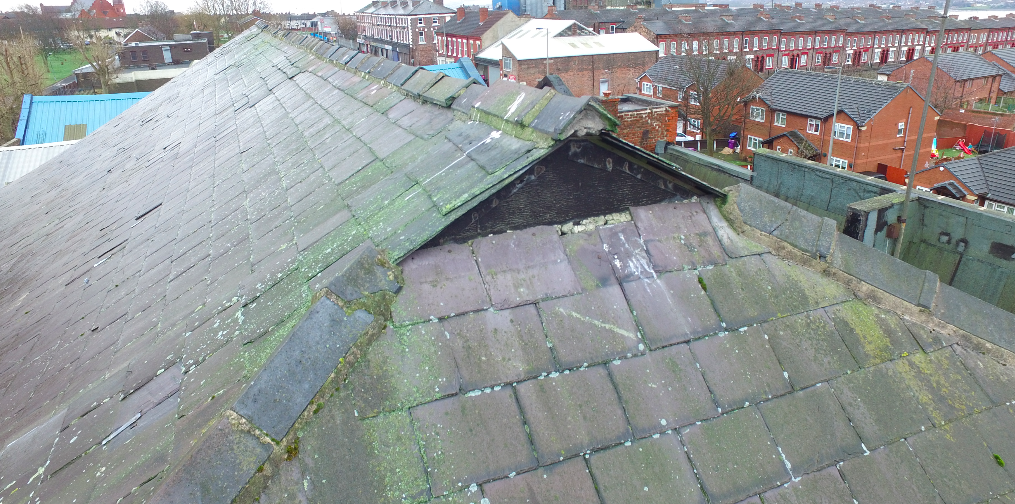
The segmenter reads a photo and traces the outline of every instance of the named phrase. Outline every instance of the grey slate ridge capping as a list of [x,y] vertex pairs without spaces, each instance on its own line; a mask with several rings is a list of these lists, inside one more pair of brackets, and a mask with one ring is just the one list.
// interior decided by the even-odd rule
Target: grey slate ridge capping
[[390,83],[396,86],[401,86],[413,76],[419,69],[419,67],[405,65],[400,63],[399,66],[388,75],[385,80]]
[[385,59],[370,71],[371,76],[381,79],[384,79],[390,75],[399,65],[399,63],[394,61]]
[[427,101],[437,104],[443,107],[447,107],[470,85],[475,83],[474,79],[467,80],[445,76],[423,93],[422,98]]
[[375,318],[364,310],[358,310],[351,315],[346,315],[344,310],[326,298],[322,298],[311,309],[257,376],[251,385],[234,405],[234,410],[275,439],[282,439],[345,355]]
[[377,262],[379,255],[371,243],[365,242],[356,249],[348,253],[331,267],[337,274],[327,285],[328,289],[345,301],[354,301],[362,298],[364,294],[373,294],[378,292],[385,291],[397,294],[402,287],[393,279],[389,277],[390,270],[381,266]]
[[369,56],[363,53],[357,53],[345,64],[349,67],[355,69],[363,60],[369,57]]
[[441,73],[435,73],[424,69],[421,69],[416,72],[402,85],[402,89],[414,97],[419,97],[428,89],[437,83],[441,78],[446,77]]

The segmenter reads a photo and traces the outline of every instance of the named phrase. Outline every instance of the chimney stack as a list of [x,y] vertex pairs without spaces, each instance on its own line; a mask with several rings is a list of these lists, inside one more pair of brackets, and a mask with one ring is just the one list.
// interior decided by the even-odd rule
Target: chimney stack
[[639,22],[643,22],[645,18],[643,17],[645,16],[640,14],[636,16],[636,21]]
[[465,15],[465,8],[462,6],[457,7],[456,20],[460,22],[464,19]]
[[481,24],[485,22],[488,17],[489,9],[486,7],[481,7],[479,10],[479,21]]
[[890,7],[894,10],[901,10],[901,5],[893,5]]
[[547,12],[544,18],[555,18],[556,16],[556,8],[554,5],[551,5],[547,6]]
[[681,14],[678,16],[681,21],[685,23],[690,23],[691,21],[691,16],[688,14]]
[[821,3],[815,3],[814,5],[814,9],[817,10],[823,9],[822,8],[823,4]]
[[765,7],[764,4],[752,4],[752,8],[759,10],[764,10]]
[[795,2],[794,4],[795,8],[803,8],[803,3],[801,2]]

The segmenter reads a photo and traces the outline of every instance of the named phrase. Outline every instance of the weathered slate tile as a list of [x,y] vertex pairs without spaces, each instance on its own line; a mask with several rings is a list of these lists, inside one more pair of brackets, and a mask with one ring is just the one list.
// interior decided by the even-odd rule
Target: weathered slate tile
[[795,389],[802,389],[858,369],[855,361],[825,312],[821,309],[796,315],[782,318],[762,324],[760,329],[768,338],[769,342]]
[[611,285],[616,285],[618,281],[613,271],[609,256],[603,248],[603,244],[598,232],[594,231],[583,232],[564,235],[561,239],[572,269],[580,283],[584,292]]
[[726,263],[726,256],[704,211],[698,202],[692,203],[671,203],[632,208],[631,213],[640,232],[649,256],[656,271],[665,271],[685,269],[696,269],[700,267]]
[[14,497],[15,493],[30,494],[39,483],[38,469],[45,466],[58,435],[65,411],[61,412],[40,423],[36,428],[14,439],[7,442],[5,447],[0,453],[0,497],[20,499],[20,496]]
[[628,445],[622,445],[595,453],[589,459],[589,465],[594,475],[605,504],[618,504],[636,501],[642,503],[705,503],[705,497],[676,433],[667,433],[654,438],[643,439]]
[[395,279],[392,271],[378,264],[379,254],[373,246],[367,243],[343,257],[338,263],[338,272],[331,281],[327,284],[330,291],[346,301],[354,301],[361,298],[366,294],[373,294],[378,292],[385,291],[397,294],[401,288]]
[[630,439],[631,435],[622,408],[604,365],[541,379],[526,381],[516,386],[518,397],[539,462],[543,466],[592,449],[608,446]]
[[233,428],[227,420],[222,420],[214,427],[209,435],[178,470],[167,478],[154,497],[154,501],[169,503],[190,503],[195,502],[222,503],[231,502],[257,469],[267,458],[271,451],[271,446],[261,443],[254,435]]
[[711,394],[686,345],[676,345],[665,349],[651,352],[647,355],[613,362],[608,365],[635,436],[639,438],[719,415]]
[[761,416],[755,407],[749,407],[700,424],[696,424],[680,431],[689,454],[711,503],[730,504],[789,481],[790,477],[768,430]]
[[782,369],[762,331],[755,326],[743,331],[737,331],[710,337],[692,342],[690,347],[715,398],[718,405],[724,412],[789,392],[791,388],[783,373]]
[[542,226],[521,231],[477,239],[473,245],[481,272],[490,292],[494,308],[503,309],[548,298],[570,295],[580,292],[581,287],[570,266],[556,230],[550,226]]
[[912,392],[910,387],[891,364],[885,364],[840,377],[834,380],[830,384],[845,412],[868,449],[872,449],[893,442],[917,432],[931,425],[931,421]]
[[956,418],[974,414],[987,408],[992,405],[990,398],[984,393],[968,372],[957,355],[949,349],[942,349],[931,354],[919,353],[893,361],[894,368],[902,377],[934,424],[939,427]]
[[996,405],[1015,400],[1015,370],[1010,366],[1005,366],[989,355],[980,353],[975,350],[960,345],[955,347],[955,351],[980,386]]
[[818,386],[787,395],[759,405],[759,409],[783,454],[791,465],[790,470],[796,477],[847,459],[864,453],[861,441],[847,418],[830,388],[819,384]]
[[569,368],[598,363],[624,356],[642,352],[644,348],[626,300],[619,286],[611,286],[570,297],[550,300],[538,304],[547,336],[562,367]]
[[437,496],[480,482],[502,477],[536,467],[536,461],[529,443],[515,399],[513,389],[507,388],[474,396],[457,396],[425,404],[412,409],[411,413],[417,423],[433,494]]
[[654,348],[685,341],[722,330],[721,322],[712,305],[711,301],[703,290],[697,272],[674,272],[621,284],[649,347]]
[[[494,502],[508,504],[534,502],[596,502],[599,498],[594,484],[582,457],[575,457],[566,461],[539,468],[533,471],[511,478],[500,479],[483,485],[483,494],[490,503]],[[475,497],[472,502],[481,500]]]
[[943,321],[947,322],[968,332],[1009,350],[1015,349],[1015,314],[1011,313],[991,304],[969,295],[953,287],[942,283],[939,287],[939,293],[933,308],[934,315]]
[[644,244],[636,226],[632,221],[608,226],[600,227],[598,231],[604,246],[603,250],[608,254],[610,262],[618,279],[623,283],[645,278],[655,278],[656,274],[649,260]]
[[837,331],[861,366],[868,367],[911,353],[920,352],[919,345],[899,317],[893,313],[871,306],[859,301],[852,301],[825,309]]
[[905,442],[897,442],[873,451],[870,455],[851,459],[843,463],[839,468],[855,499],[862,504],[874,503],[895,504],[938,504],[942,502],[929,479],[912,451]]
[[842,285],[815,271],[786,261],[769,253],[761,256],[771,273],[773,302],[779,316],[785,316],[846,301],[853,298],[853,294]]
[[119,426],[114,424],[119,406],[119,401],[114,399],[106,402],[97,408],[78,419],[61,432],[52,452],[49,457],[49,472],[51,473],[62,468],[84,452],[102,441]]
[[532,304],[502,311],[488,310],[450,318],[443,321],[443,327],[448,335],[460,376],[462,389],[467,391],[495,385],[520,381],[554,371],[554,364],[537,310]]
[[1015,437],[1010,434],[1015,431],[1015,406],[1009,405],[1003,405],[964,419],[961,422],[972,427],[978,433],[992,455],[996,454],[1005,463],[1004,467],[1010,475],[1015,475],[1015,465],[1009,462],[1015,460]]
[[774,318],[779,314],[772,300],[773,292],[771,276],[763,259],[759,255],[729,260],[726,265],[698,271],[703,280],[705,289],[723,322],[727,328],[737,328]]
[[853,498],[849,490],[843,481],[836,468],[830,467],[822,471],[804,476],[798,481],[792,481],[786,485],[767,492],[763,495],[766,504],[806,504],[810,503],[833,504],[854,504]]
[[767,248],[748,239],[734,230],[721,214],[713,198],[701,198],[699,201],[715,232],[720,243],[728,256],[732,258],[763,254],[771,251]]
[[473,257],[471,249],[466,245],[446,245],[415,252],[400,262],[405,280],[405,287],[392,306],[392,315],[395,323],[406,323],[489,308],[491,303],[482,283],[482,277]]
[[769,235],[785,222],[794,206],[786,202],[752,187],[747,184],[740,184],[737,189],[736,205],[745,223]]
[[365,419],[356,416],[356,412],[348,400],[347,392],[343,389],[325,402],[323,408],[305,425],[299,448],[298,462],[303,473],[299,486],[308,492],[308,502],[374,502],[388,504],[426,500],[430,495],[425,468],[411,417],[408,411],[400,411]]
[[314,305],[278,351],[269,361],[234,406],[235,411],[269,434],[273,439],[282,439],[348,351],[373,320],[373,316],[363,310],[358,310],[350,315],[325,297]]
[[929,328],[919,323],[904,318],[903,321],[913,336],[918,342],[924,352],[932,352],[946,346],[950,346],[958,342],[957,338],[938,330]]
[[356,364],[343,387],[351,391],[351,401],[361,417],[370,417],[382,412],[405,408],[459,392],[459,379],[451,346],[440,324],[433,322],[402,328],[389,328],[375,341]]
[[956,422],[939,429],[931,429],[916,435],[907,440],[917,458],[941,496],[947,504],[971,504],[981,502],[995,496],[1004,494],[1015,488],[1015,484],[1004,469],[997,463],[992,454],[978,434],[974,429],[962,422]]

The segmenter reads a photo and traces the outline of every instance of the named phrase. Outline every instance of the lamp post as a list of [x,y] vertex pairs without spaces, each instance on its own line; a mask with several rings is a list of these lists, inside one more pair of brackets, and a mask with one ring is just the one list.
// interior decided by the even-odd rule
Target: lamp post
[[832,166],[833,160],[833,147],[836,128],[837,111],[839,106],[839,100],[841,84],[841,78],[842,64],[838,68],[838,73],[836,91],[834,102],[832,122],[829,144],[828,157],[827,165]]

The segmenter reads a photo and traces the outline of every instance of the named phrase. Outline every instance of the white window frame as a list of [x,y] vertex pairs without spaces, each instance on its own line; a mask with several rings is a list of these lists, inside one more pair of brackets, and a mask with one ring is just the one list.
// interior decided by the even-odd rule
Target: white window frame
[[688,96],[690,105],[700,105],[700,103],[698,97],[698,93],[694,91],[690,91]]
[[747,137],[746,148],[753,151],[762,148],[762,143],[761,145],[762,140],[761,138],[748,135]]
[[787,55],[783,55],[780,62],[782,68],[788,68],[789,64],[789,60]]
[[502,69],[505,71],[512,71],[513,69],[513,61],[511,57],[503,57],[502,62]]
[[653,93],[653,87],[651,83],[649,82],[642,82],[642,94],[649,95],[650,97]]
[[611,23],[609,33],[613,34],[616,33],[616,25],[612,24]]
[[770,69],[774,68],[774,56],[770,55],[769,55],[765,57],[765,67],[766,69]]
[[852,135],[853,127],[854,126],[840,123],[836,123],[833,129],[834,135],[833,133],[834,139],[848,142],[852,141]]
[[688,118],[687,129],[689,131],[700,131],[700,119]]
[[439,23],[439,17],[435,17],[437,16],[433,17],[432,18],[432,25],[438,25]]
[[1009,214],[1015,215],[1015,206],[1007,205],[991,201],[988,200],[985,204],[985,207],[992,210]]
[[750,106],[750,120],[758,122],[765,122],[765,110],[763,107],[755,106]]
[[425,44],[426,43],[425,38],[425,31],[419,31],[419,42],[417,43],[421,44]]
[[800,54],[799,66],[807,66],[807,58],[808,54],[806,53],[802,53],[804,54]]
[[417,26],[424,26],[424,21],[423,17],[420,17],[416,20],[418,20],[418,22]]
[[807,128],[806,129],[807,133],[814,134],[820,134],[821,128],[821,123],[819,119],[813,118],[808,118]]
[[773,125],[785,127],[786,125],[786,112],[773,112]]
[[899,122],[898,125],[897,133],[897,137],[903,137],[905,133],[905,122]]
[[848,169],[848,164],[849,164],[847,159],[839,158],[832,156],[829,165],[835,168]]

